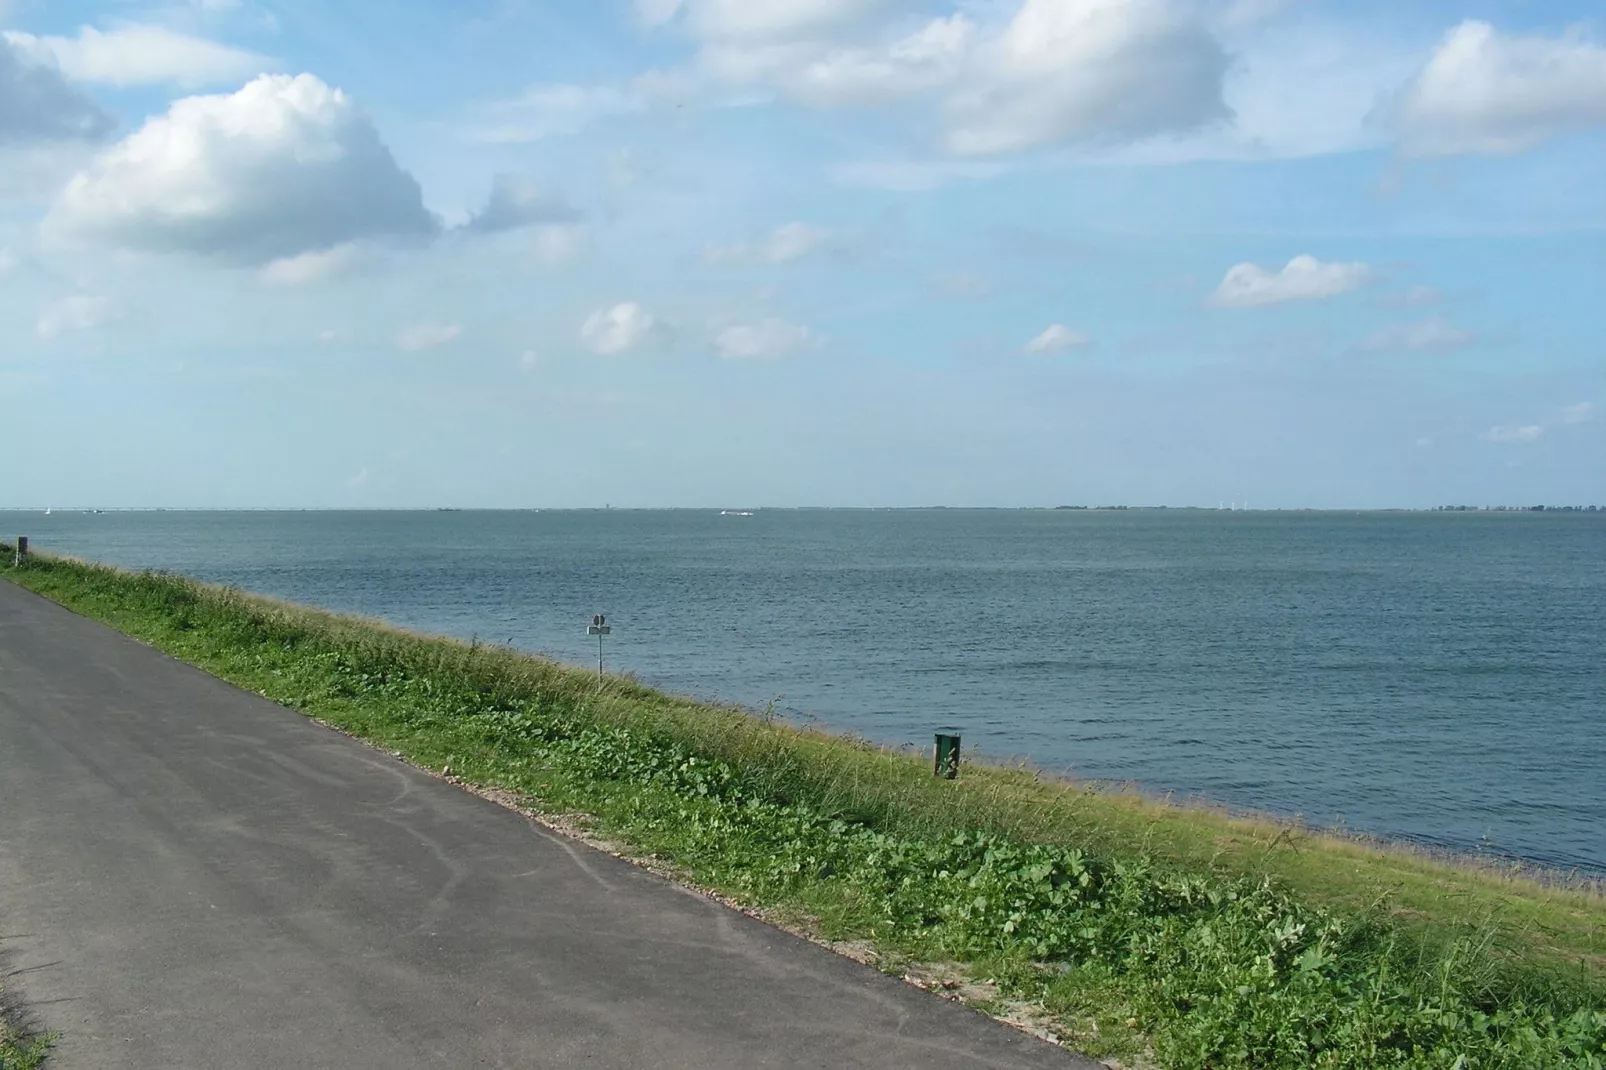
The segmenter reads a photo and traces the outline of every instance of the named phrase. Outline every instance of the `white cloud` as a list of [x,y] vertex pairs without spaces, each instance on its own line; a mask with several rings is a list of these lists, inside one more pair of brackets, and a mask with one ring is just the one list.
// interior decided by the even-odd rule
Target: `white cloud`
[[95,140],[108,134],[113,126],[113,120],[66,80],[51,56],[36,48],[18,45],[12,38],[22,35],[0,35],[0,145],[71,140]]
[[353,488],[361,486],[367,482],[369,477],[369,472],[368,468],[364,467],[346,481],[346,485]]
[[660,26],[669,22],[677,15],[682,5],[682,0],[635,0],[634,7],[638,19],[649,26]]
[[1591,421],[1594,417],[1595,406],[1593,402],[1583,402],[1565,407],[1559,412],[1559,419],[1562,424],[1575,425]]
[[502,174],[495,176],[485,208],[468,222],[463,229],[484,233],[493,233],[540,225],[571,224],[580,221],[581,213],[560,196],[545,191],[533,180],[522,176]]
[[606,309],[599,310],[588,317],[581,327],[580,336],[583,343],[595,353],[602,355],[611,355],[623,353],[642,345],[656,332],[657,324],[655,318],[640,305],[634,302],[623,302]]
[[774,231],[756,240],[740,242],[731,245],[710,247],[705,252],[705,257],[710,263],[727,265],[744,264],[781,264],[801,259],[825,247],[831,238],[830,231],[800,222],[792,222],[779,227]]
[[755,47],[736,43],[704,51],[703,61],[731,81],[770,81],[791,97],[814,106],[874,105],[894,98],[929,91],[952,83],[961,73],[974,36],[975,24],[961,14],[933,20],[920,30],[882,47],[835,47],[824,49],[794,46]]
[[352,270],[361,261],[361,253],[354,243],[345,243],[323,250],[311,251],[272,261],[261,269],[259,277],[265,284],[277,286],[296,286],[327,280]]
[[582,224],[551,224],[533,227],[533,248],[536,259],[545,266],[554,267],[572,262],[580,257],[586,250],[590,236],[589,228]]
[[105,32],[84,25],[75,37],[44,36],[8,33],[7,38],[26,47],[43,49],[53,56],[63,73],[75,81],[107,84],[121,87],[156,84],[173,84],[185,88],[244,81],[276,66],[271,59],[156,26],[129,25]]
[[702,37],[756,39],[786,38],[826,33],[850,26],[890,6],[888,0],[686,0],[683,4],[649,0],[644,6],[638,1],[638,13],[645,8],[656,14],[668,13],[658,23],[667,22],[677,14],[682,16],[690,29]]
[[1385,295],[1381,299],[1384,304],[1400,307],[1421,307],[1440,303],[1444,298],[1444,294],[1436,288],[1428,285],[1417,285],[1403,292]]
[[43,339],[52,339],[68,333],[91,330],[110,322],[114,317],[114,308],[106,298],[92,295],[80,294],[62,300],[45,309],[36,325],[36,334]]
[[719,333],[715,340],[716,351],[723,359],[738,360],[776,360],[794,354],[813,342],[813,335],[809,328],[777,318],[768,318],[755,323],[729,326]]
[[948,123],[946,142],[951,151],[966,155],[1000,154],[1060,143],[1095,140],[1125,140],[1193,130],[1231,117],[1222,95],[1228,60],[1225,51],[1198,16],[1173,0],[1025,0],[999,38],[982,46],[973,66],[943,109]]
[[994,17],[1001,4],[972,4],[912,30],[903,21],[873,22],[862,33],[857,25],[897,5],[867,0],[689,0],[683,4],[638,4],[638,14],[651,23],[678,15],[703,46],[691,67],[655,72],[638,80],[627,98],[689,101],[719,88],[766,92],[815,107],[874,106],[917,97],[940,106],[946,148],[964,156],[996,155],[1060,144],[1122,141],[1194,131],[1232,116],[1222,97],[1228,56],[1189,0],[1022,0],[1007,21]]
[[586,86],[570,84],[532,86],[518,97],[489,105],[469,133],[474,140],[493,143],[523,143],[563,134],[571,134],[602,118],[640,111],[647,105],[640,93],[609,86]]
[[1414,324],[1388,326],[1369,335],[1361,344],[1362,349],[1372,352],[1405,350],[1410,351],[1442,351],[1464,347],[1476,340],[1476,331],[1454,328],[1444,318],[1436,316]]
[[438,223],[423,207],[418,183],[398,166],[366,115],[341,91],[305,75],[259,77],[234,94],[183,98],[104,154],[69,183],[46,220],[47,231],[58,236],[153,252],[194,252],[260,264],[364,237],[433,235]]
[[1280,271],[1271,272],[1253,263],[1241,263],[1229,268],[1210,300],[1211,304],[1221,307],[1260,307],[1296,300],[1324,299],[1356,290],[1370,281],[1372,274],[1368,265],[1358,262],[1322,262],[1309,255],[1299,255],[1291,259]]
[[345,339],[346,335],[344,331],[337,329],[330,328],[319,330],[314,336],[317,341],[323,344],[331,344]]
[[521,355],[519,361],[519,366],[523,371],[532,372],[538,369],[542,362],[541,356],[537,351],[531,350],[526,350]]
[[1524,151],[1552,137],[1606,123],[1606,49],[1573,32],[1557,37],[1507,35],[1484,22],[1467,20],[1449,32],[1423,69],[1401,92],[1391,113],[1402,151],[1415,156],[1474,154],[1502,155]]
[[1049,354],[1091,345],[1091,338],[1084,333],[1073,331],[1063,324],[1056,323],[1049,326],[1025,345],[1024,352],[1031,354]]
[[394,340],[397,348],[406,352],[420,352],[448,344],[459,338],[462,333],[462,326],[455,324],[422,323],[402,328],[396,335]]
[[1480,437],[1485,441],[1498,444],[1515,444],[1530,443],[1537,440],[1544,434],[1545,428],[1541,425],[1502,425],[1491,428]]

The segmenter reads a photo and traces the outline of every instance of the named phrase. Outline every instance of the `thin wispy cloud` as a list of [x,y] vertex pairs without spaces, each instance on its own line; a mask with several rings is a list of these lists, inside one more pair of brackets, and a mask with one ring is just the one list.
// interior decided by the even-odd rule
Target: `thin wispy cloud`
[[1390,325],[1373,332],[1362,341],[1361,348],[1369,352],[1411,351],[1416,352],[1447,351],[1463,348],[1473,343],[1477,337],[1476,331],[1454,327],[1442,317],[1432,317],[1417,323]]
[[1072,330],[1063,324],[1056,323],[1051,325],[1035,336],[1024,345],[1024,353],[1042,355],[1058,353],[1090,345],[1092,340],[1088,335]]
[[395,347],[405,352],[420,352],[444,346],[459,339],[464,332],[459,324],[421,323],[404,327],[396,333],[394,340]]

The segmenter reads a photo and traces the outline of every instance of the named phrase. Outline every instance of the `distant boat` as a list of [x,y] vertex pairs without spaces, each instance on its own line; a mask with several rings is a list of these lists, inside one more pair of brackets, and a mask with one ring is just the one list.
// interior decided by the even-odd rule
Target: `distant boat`
[[48,507],[44,512],[44,515],[48,516],[52,514],[52,509]]
[[729,516],[750,517],[755,514],[750,511],[728,510],[722,510],[720,516]]

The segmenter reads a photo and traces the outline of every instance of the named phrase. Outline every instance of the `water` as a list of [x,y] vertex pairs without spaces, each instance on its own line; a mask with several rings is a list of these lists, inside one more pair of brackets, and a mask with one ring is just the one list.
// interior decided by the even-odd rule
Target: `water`
[[1046,768],[1462,850],[1484,850],[1606,873],[1606,515],[932,511],[762,511],[748,518],[706,512],[140,513],[0,514],[0,531],[29,533],[37,546],[131,566],[162,568],[440,633],[511,644],[581,663],[596,657],[584,628],[595,611],[609,614],[608,663],[670,690],[755,705],[885,742],[930,744],[932,728],[952,724],[992,756],[1023,755]]

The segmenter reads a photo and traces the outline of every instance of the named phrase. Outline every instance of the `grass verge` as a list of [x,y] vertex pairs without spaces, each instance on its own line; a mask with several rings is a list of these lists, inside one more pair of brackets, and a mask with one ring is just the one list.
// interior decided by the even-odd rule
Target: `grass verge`
[[969,766],[959,782],[935,781],[922,758],[673,697],[616,677],[599,689],[595,675],[503,649],[433,639],[163,575],[134,574],[43,555],[15,570],[4,556],[6,577],[239,685],[476,786],[504,793],[545,814],[562,814],[701,885],[805,926],[822,938],[874,949],[880,963],[997,1009],[1033,1007],[1072,1048],[1170,1068],[1289,1067],[1595,1068],[1606,1066],[1606,903],[1596,890],[1378,848],[1282,826],[1090,791],[1021,769]]

